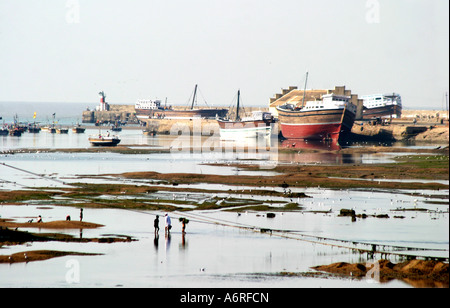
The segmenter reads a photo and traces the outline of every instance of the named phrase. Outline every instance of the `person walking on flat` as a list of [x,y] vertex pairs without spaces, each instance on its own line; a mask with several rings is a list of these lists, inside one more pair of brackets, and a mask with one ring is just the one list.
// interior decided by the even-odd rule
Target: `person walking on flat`
[[169,215],[166,212],[165,217],[165,232],[166,234],[170,234],[170,229],[172,228],[171,224],[171,220]]
[[156,217],[154,221],[154,224],[155,234],[158,234],[159,232],[159,217],[157,214]]

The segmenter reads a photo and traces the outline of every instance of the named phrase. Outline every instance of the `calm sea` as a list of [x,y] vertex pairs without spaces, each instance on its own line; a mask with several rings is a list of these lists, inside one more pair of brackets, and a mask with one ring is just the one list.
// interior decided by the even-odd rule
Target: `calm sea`
[[[31,102],[0,102],[0,116],[2,119],[0,123],[12,123],[16,115],[18,118],[19,122],[30,122],[49,123],[53,121],[53,114],[55,114],[55,120],[60,124],[75,124],[77,121],[81,123],[82,117],[82,112],[89,107],[92,111],[97,104],[93,103],[71,103],[63,102],[65,103]],[[36,113],[36,119],[33,118],[35,111]]]

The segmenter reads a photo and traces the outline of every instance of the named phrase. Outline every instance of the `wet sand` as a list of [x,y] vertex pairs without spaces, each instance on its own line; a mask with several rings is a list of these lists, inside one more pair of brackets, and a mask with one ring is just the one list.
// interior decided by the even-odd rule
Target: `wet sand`
[[387,282],[394,279],[402,280],[416,287],[430,287],[449,288],[449,264],[444,262],[429,260],[412,260],[396,264],[391,263],[389,260],[378,260],[377,264],[371,263],[364,264],[360,263],[348,264],[350,263],[341,262],[313,267],[314,270],[340,275],[351,278],[368,278],[368,276],[373,279],[380,280],[377,282]]
[[[0,249],[4,244],[5,246],[18,245],[30,242],[47,242],[54,241],[67,242],[88,243],[92,242],[103,243],[130,242],[134,240],[131,237],[122,235],[94,238],[88,238],[76,237],[62,233],[35,233],[24,231],[19,231],[18,229],[36,228],[41,229],[56,229],[60,230],[67,229],[77,229],[81,230],[87,228],[96,228],[103,227],[103,225],[88,222],[72,221],[55,221],[36,223],[18,223],[11,220],[13,219],[0,219]],[[37,250],[39,251],[25,251],[9,255],[0,255],[0,263],[10,263],[25,262],[40,261],[62,256],[73,255],[100,255],[98,254],[73,252],[67,251]]]
[[57,229],[84,229],[104,227],[102,225],[88,222],[72,221],[59,221],[39,222],[41,223],[35,222],[30,222],[20,223],[4,219],[0,219],[0,228],[31,228]]
[[27,251],[15,253],[11,255],[0,255],[0,263],[18,263],[25,262],[42,261],[47,260],[53,258],[66,256],[70,255],[75,256],[100,255],[98,254],[88,253],[72,252],[64,251],[42,250],[37,250],[33,251]]

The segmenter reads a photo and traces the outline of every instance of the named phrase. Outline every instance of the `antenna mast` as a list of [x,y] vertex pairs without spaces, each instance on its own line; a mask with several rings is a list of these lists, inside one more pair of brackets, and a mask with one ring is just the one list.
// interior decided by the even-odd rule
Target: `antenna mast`
[[236,117],[236,121],[240,121],[239,113],[240,95],[240,90],[238,90],[237,99],[237,104]]
[[446,103],[447,116],[447,120],[450,124],[449,114],[449,110],[448,99],[448,94],[446,91],[445,95]]
[[194,106],[194,103],[196,99],[197,85],[195,85],[194,93],[192,102],[191,109],[192,110]]
[[308,72],[306,72],[306,76],[304,89],[302,103],[302,109],[304,106],[305,99],[306,93],[306,88],[308,76]]

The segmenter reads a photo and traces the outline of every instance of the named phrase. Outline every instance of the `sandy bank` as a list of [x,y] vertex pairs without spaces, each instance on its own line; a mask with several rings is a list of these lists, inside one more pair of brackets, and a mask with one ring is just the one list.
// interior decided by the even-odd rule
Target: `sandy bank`
[[387,260],[379,260],[377,264],[369,263],[365,264],[359,263],[352,264],[341,262],[313,267],[314,270],[320,271],[357,278],[369,278],[377,280],[380,282],[387,282],[393,279],[400,279],[410,284],[415,287],[449,287],[449,264],[444,262],[427,260],[412,260],[396,264],[394,264]]
[[29,251],[21,252],[10,255],[0,255],[0,263],[15,263],[24,262],[41,261],[46,260],[57,257],[61,257],[70,255],[75,256],[99,255],[101,254],[88,253],[72,252],[64,251],[42,250],[37,250],[33,251]]
[[104,225],[87,222],[73,221],[57,221],[43,222],[39,223],[35,222],[27,223],[29,222],[21,223],[9,221],[5,219],[0,219],[0,227],[9,228],[34,228],[57,229],[82,229],[97,228],[105,226]]

